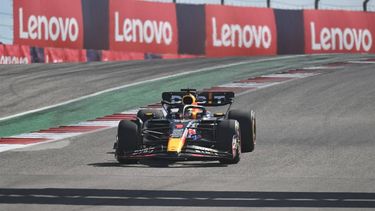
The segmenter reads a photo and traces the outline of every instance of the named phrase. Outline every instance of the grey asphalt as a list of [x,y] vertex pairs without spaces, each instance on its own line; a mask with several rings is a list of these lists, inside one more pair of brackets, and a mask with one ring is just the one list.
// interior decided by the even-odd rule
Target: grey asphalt
[[324,209],[345,210],[375,209],[375,64],[354,64],[341,68],[327,71],[323,74],[282,84],[242,95],[236,98],[233,108],[254,109],[257,114],[258,139],[255,152],[242,155],[242,159],[238,165],[223,166],[214,162],[200,163],[173,164],[168,167],[160,163],[154,162],[136,165],[118,165],[114,160],[111,148],[116,134],[115,128],[70,139],[14,151],[0,153],[0,210],[172,210],[251,210],[319,210]]
[[[214,58],[208,59],[204,58],[194,59],[168,60],[158,60],[102,63],[98,62],[86,63],[60,64],[42,64],[20,65],[0,65],[0,118],[35,109],[60,103],[100,91],[115,87],[168,75],[178,73],[210,67],[223,64],[229,64],[244,61],[255,61],[263,57],[246,57],[238,58]],[[286,68],[297,67],[301,65],[316,64],[332,61],[341,61],[360,57],[360,55],[322,56],[308,56],[298,57],[280,60],[280,69]],[[266,65],[270,62],[263,62],[256,66]]]
[[105,63],[95,62],[90,63],[56,64],[9,65],[0,65],[0,96],[2,96],[0,103],[0,117],[2,117],[59,103],[107,89],[131,83],[168,75],[174,73],[184,72],[193,69],[197,69],[211,66],[214,64],[224,64],[239,61],[248,60],[248,58],[206,59],[163,60],[136,61],[122,62],[109,62]]

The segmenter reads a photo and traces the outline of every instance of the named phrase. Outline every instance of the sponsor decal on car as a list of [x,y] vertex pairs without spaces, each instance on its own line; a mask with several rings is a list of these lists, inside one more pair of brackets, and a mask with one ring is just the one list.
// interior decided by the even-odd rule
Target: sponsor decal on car
[[179,138],[183,136],[185,129],[174,129],[172,132],[171,137],[174,138]]

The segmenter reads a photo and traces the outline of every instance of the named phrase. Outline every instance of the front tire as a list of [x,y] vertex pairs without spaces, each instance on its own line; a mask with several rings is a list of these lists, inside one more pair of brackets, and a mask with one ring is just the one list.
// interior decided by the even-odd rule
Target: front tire
[[251,110],[250,112],[247,112],[239,110],[230,110],[228,114],[228,119],[233,119],[238,121],[240,125],[241,135],[241,148],[242,152],[250,152],[254,151],[256,142],[256,121],[255,112]]
[[138,162],[138,160],[136,159],[127,159],[123,157],[125,152],[133,151],[139,149],[141,142],[140,136],[138,132],[138,125],[135,123],[129,120],[121,120],[118,126],[117,141],[115,152],[115,157],[118,162],[122,164],[134,164]]
[[223,164],[235,164],[239,162],[240,160],[241,149],[241,145],[239,137],[240,134],[238,122],[235,120],[223,120],[218,123],[218,125],[216,129],[216,146],[218,150],[227,152],[231,154],[231,158],[227,159],[220,159],[219,162]]

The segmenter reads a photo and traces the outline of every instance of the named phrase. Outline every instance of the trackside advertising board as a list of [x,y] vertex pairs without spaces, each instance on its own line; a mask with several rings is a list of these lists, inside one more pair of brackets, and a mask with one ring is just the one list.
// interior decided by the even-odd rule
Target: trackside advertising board
[[311,54],[312,53],[375,53],[375,45],[374,41],[375,35],[375,13],[369,12],[330,11],[305,10],[304,13],[305,39],[305,53]]
[[44,48],[44,59],[45,63],[52,63],[71,62],[87,62],[86,51],[85,49],[73,49],[53,48]]
[[[107,59],[130,59],[134,57],[133,53],[152,57],[160,55],[200,55],[210,57],[243,56],[288,54],[341,53],[375,53],[375,12],[369,12],[328,10],[282,10],[278,9],[213,5],[176,4],[135,0],[13,0],[14,44],[39,48],[50,47],[47,53],[49,61],[82,61],[82,56],[77,60],[69,56],[61,59],[62,52],[56,48],[104,50]],[[123,53],[112,53],[110,51],[131,52],[131,54]],[[76,52],[62,51],[76,56]],[[17,63],[16,59],[10,60]],[[10,57],[6,57],[8,63]]]
[[140,52],[163,53],[177,53],[178,45],[178,36],[175,4],[165,3],[159,3],[128,0],[109,0],[109,26],[109,38],[110,50],[136,51]]
[[238,7],[214,5],[206,5],[206,56],[238,56],[261,55],[275,55],[277,50],[277,35],[275,23],[274,12],[272,9],[260,8],[254,8]]
[[19,44],[48,47],[47,46],[71,48],[83,48],[83,25],[82,16],[81,1],[75,0],[14,0],[13,12],[14,16],[14,43]]
[[11,45],[2,45],[1,43],[0,48],[0,64],[27,64],[31,63],[30,47],[29,46]]

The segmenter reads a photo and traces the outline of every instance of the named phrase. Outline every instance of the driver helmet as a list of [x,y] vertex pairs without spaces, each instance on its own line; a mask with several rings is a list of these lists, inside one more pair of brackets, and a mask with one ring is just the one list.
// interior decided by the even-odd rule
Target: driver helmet
[[202,118],[204,114],[203,109],[195,107],[190,107],[185,109],[184,118],[187,119],[200,119]]

